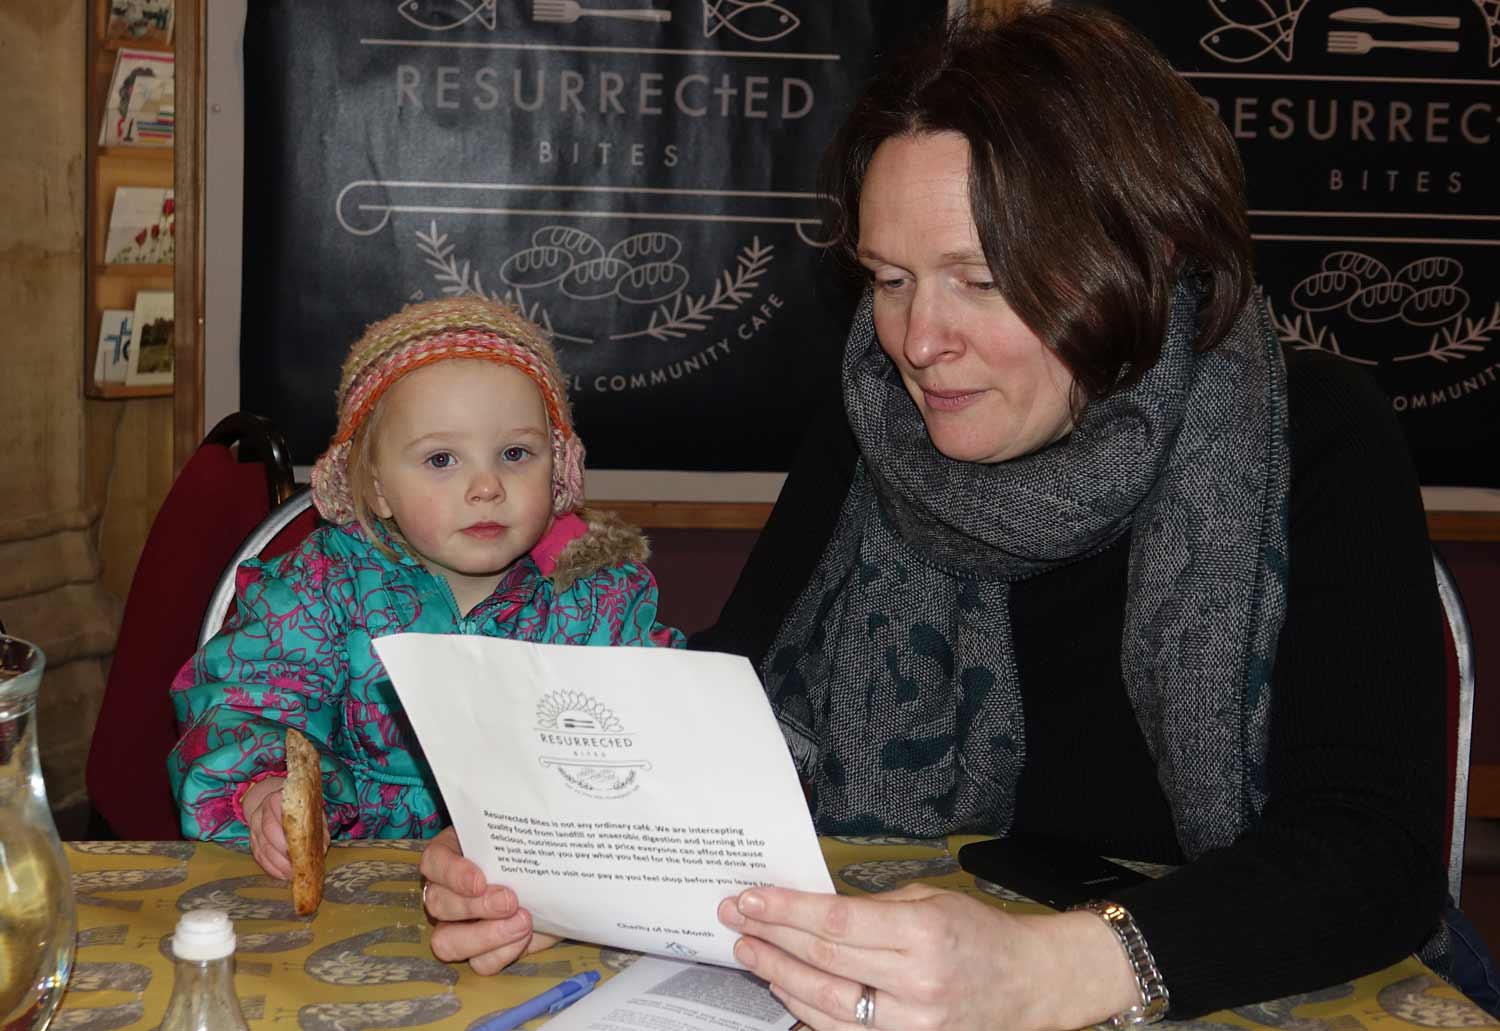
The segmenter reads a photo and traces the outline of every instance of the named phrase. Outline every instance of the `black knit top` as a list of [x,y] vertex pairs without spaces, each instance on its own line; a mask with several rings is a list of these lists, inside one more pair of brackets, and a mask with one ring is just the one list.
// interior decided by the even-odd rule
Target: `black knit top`
[[[1277,654],[1269,745],[1269,800],[1258,824],[1235,843],[1157,881],[1118,892],[1148,940],[1171,994],[1173,1020],[1325,986],[1384,967],[1417,949],[1436,924],[1445,893],[1445,705],[1442,619],[1416,477],[1385,396],[1362,372],[1334,358],[1303,352],[1288,357],[1292,455],[1289,604]],[[1026,721],[1026,766],[1019,785],[1013,828],[1081,839],[1103,855],[1182,864],[1167,803],[1127,697],[1119,662],[1129,543],[1124,540],[1090,559],[1012,585],[1011,620]],[[831,535],[858,455],[841,407],[833,404],[815,420],[768,523],[716,625],[692,638],[691,647],[742,653],[758,665]]]

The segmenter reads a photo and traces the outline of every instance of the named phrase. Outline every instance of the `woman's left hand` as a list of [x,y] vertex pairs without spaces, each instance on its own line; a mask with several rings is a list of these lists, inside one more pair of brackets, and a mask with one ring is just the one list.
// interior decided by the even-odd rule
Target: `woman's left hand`
[[885,895],[846,897],[765,887],[752,888],[720,904],[720,921],[746,936],[736,945],[735,958],[764,979],[793,1015],[814,1029],[858,1029],[855,1015],[864,985],[875,989],[873,1027],[959,1031],[999,1026],[1011,1029],[1082,1028],[1121,1011],[1138,1001],[1133,975],[1114,934],[1093,913],[1013,914],[959,894],[922,885],[909,885]]
[[560,939],[533,931],[530,913],[523,908],[510,888],[487,884],[482,869],[463,856],[455,829],[448,827],[431,840],[424,849],[420,863],[424,884],[422,898],[425,911],[436,922],[429,941],[435,957],[446,962],[467,961],[475,972],[486,976],[497,973],[524,955],[555,944]]

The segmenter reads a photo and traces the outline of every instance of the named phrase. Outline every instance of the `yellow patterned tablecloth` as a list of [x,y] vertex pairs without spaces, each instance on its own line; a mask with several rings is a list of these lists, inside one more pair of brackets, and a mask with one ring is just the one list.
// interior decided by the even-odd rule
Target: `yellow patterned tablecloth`
[[[66,844],[76,894],[79,934],[75,973],[53,1027],[59,1031],[105,1031],[158,1028],[171,990],[170,934],[181,911],[218,906],[231,912],[239,938],[236,983],[252,1031],[278,1026],[301,1031],[341,1031],[414,1027],[459,1031],[586,968],[611,976],[634,960],[633,953],[569,943],[533,955],[497,977],[481,978],[466,967],[437,962],[428,950],[428,925],[419,905],[418,842],[339,842],[330,851],[324,903],[314,918],[296,918],[287,885],[263,875],[247,853],[194,842],[78,842]],[[1395,1028],[1495,1028],[1500,1026],[1412,958],[1379,973],[1322,991],[1175,1025],[1199,1031],[1271,1028],[1286,1031],[1352,1031]],[[983,887],[960,871],[954,857],[964,837],[943,842],[823,840],[824,854],[842,892],[882,892],[919,879],[1013,908],[1036,908]]]

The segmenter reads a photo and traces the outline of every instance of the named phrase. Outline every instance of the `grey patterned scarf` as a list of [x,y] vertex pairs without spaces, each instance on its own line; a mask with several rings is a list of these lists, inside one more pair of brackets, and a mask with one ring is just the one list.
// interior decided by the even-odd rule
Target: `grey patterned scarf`
[[777,635],[761,673],[801,774],[813,784],[815,822],[822,833],[1006,833],[1025,756],[1024,720],[1008,615],[1010,583],[1089,557],[1129,533],[1129,575],[1121,654],[1124,683],[1172,811],[1180,846],[1190,859],[1233,840],[1263,803],[1271,670],[1285,606],[1287,458],[1285,367],[1259,295],[1240,312],[1228,337],[1205,355],[1192,352],[1200,294],[1186,278],[1175,288],[1161,358],[1135,386],[1087,407],[1066,439],[1030,455],[991,465],[949,460],[934,449],[919,414],[875,336],[868,293],[856,314],[843,360],[844,403],[862,454],[833,538]]

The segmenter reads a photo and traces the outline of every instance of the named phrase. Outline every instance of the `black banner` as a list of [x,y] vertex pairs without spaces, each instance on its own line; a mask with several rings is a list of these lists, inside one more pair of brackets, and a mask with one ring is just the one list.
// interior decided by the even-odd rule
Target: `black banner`
[[1259,273],[1274,311],[1277,330],[1290,347],[1323,349],[1372,370],[1408,433],[1424,484],[1500,487],[1500,163],[1495,158],[1500,126],[1500,0],[1194,0],[1170,5],[1146,0],[1113,0],[1109,5],[1145,31],[1215,107],[1232,132],[1246,164]]
[[834,389],[833,368],[852,309],[853,291],[834,271],[812,194],[818,159],[884,49],[943,15],[944,2],[837,3],[786,0],[320,0],[251,3],[246,32],[246,193],[241,406],[270,416],[286,431],[297,463],[309,463],[334,429],[333,400],[341,357],[366,324],[415,299],[475,292],[510,301],[554,333],[593,468],[784,470],[812,402]]

